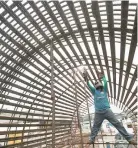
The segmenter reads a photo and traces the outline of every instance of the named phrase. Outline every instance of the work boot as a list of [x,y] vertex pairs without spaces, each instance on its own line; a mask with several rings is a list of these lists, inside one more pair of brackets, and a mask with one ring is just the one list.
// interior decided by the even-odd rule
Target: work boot
[[137,145],[137,141],[134,139],[132,139],[128,141],[129,143],[130,144]]

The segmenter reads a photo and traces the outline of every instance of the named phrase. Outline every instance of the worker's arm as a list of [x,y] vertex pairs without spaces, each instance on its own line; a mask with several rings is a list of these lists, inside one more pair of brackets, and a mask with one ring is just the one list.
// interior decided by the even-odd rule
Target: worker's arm
[[92,93],[94,96],[95,91],[95,87],[93,87],[93,86],[89,80],[87,71],[85,70],[83,74],[84,79],[86,82]]
[[107,81],[105,76],[103,72],[101,72],[97,71],[98,75],[98,78],[102,80],[104,84],[103,87],[104,85],[104,90],[107,91]]
[[95,91],[95,87],[92,85],[91,84],[90,80],[89,82],[88,80],[87,84],[91,91],[94,96]]
[[104,84],[104,90],[107,91],[107,81],[105,75],[104,77],[103,75],[102,80]]

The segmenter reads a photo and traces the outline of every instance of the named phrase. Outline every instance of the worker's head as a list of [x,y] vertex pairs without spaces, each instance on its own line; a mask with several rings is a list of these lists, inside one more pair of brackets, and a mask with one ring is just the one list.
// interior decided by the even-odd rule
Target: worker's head
[[101,81],[97,81],[96,80],[95,85],[96,90],[98,90],[102,91],[103,89],[103,85]]

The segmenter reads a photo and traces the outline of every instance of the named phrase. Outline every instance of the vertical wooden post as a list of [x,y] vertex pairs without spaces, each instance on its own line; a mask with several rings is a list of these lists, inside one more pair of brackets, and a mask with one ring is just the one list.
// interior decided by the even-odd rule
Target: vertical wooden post
[[86,100],[87,105],[88,115],[90,127],[90,130],[92,128],[91,121],[91,119],[89,110],[88,99],[86,89],[86,84],[84,82],[84,88]]
[[51,62],[51,98],[53,102],[52,105],[52,148],[55,148],[55,100],[54,85],[54,60],[53,49],[52,44],[53,44],[51,39],[51,46],[50,44],[51,52],[50,50],[51,54],[50,60]]
[[[90,127],[90,131],[92,129],[91,120],[90,113],[89,109],[88,100],[86,89],[86,85],[84,81],[83,82],[84,86],[85,96],[86,100],[85,98],[87,105],[88,115]],[[86,69],[84,69],[84,72],[86,72]],[[93,143],[93,148],[94,148],[94,144]],[[81,72],[81,74],[82,74],[82,73]]]
[[77,96],[77,92],[76,83],[76,79],[75,75],[76,77],[76,72],[74,70],[73,75],[74,80],[74,84],[75,90],[74,88],[75,92],[75,96],[76,106],[77,117],[78,121],[78,126],[80,129],[81,143],[81,147],[83,148],[83,142],[82,135],[82,131],[80,122],[79,111],[78,103]]

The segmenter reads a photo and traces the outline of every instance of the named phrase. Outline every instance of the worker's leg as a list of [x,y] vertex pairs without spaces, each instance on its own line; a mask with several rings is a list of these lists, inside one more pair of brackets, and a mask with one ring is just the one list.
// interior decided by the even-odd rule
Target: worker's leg
[[90,141],[90,143],[93,143],[95,139],[95,138],[97,135],[102,123],[104,119],[104,118],[103,114],[99,113],[95,113],[94,122],[93,126],[91,130]]
[[105,115],[105,118],[111,123],[115,126],[115,127],[126,140],[129,141],[131,138],[132,140],[132,136],[127,132],[122,123],[117,120],[114,114],[111,109],[108,109]]

